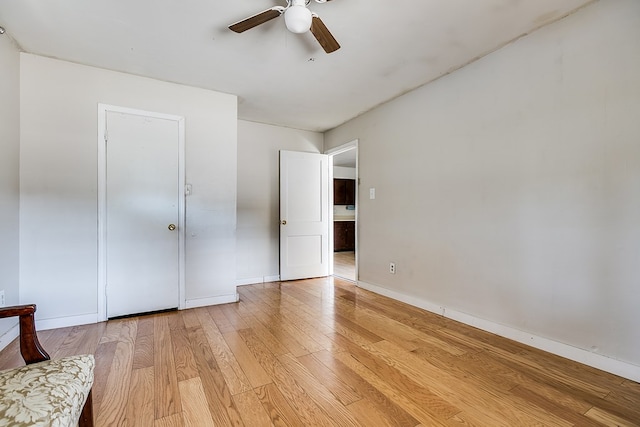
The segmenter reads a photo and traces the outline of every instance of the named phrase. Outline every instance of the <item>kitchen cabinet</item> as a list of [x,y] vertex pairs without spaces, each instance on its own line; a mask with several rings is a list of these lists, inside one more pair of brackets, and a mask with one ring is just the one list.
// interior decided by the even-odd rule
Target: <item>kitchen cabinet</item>
[[356,191],[355,180],[351,179],[334,179],[334,205],[356,205],[355,195]]
[[343,251],[355,251],[355,221],[334,221],[334,252]]

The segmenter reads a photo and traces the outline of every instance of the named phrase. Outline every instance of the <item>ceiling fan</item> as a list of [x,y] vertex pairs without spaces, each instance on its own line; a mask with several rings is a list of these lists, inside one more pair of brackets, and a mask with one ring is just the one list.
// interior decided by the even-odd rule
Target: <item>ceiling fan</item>
[[[304,33],[310,30],[327,54],[337,50],[341,47],[316,13],[310,11],[307,7],[312,0],[287,0],[287,6],[276,6],[228,26],[232,31],[240,33],[276,18],[284,14],[286,27],[292,32],[299,34]],[[324,3],[331,0],[314,0],[318,3]]]

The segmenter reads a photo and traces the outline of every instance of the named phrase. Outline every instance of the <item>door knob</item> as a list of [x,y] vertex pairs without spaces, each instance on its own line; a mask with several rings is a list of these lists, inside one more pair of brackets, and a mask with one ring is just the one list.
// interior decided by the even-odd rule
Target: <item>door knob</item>
[[281,224],[284,225],[286,225],[287,221],[285,220],[281,220]]
[[168,228],[170,231],[174,231],[176,228],[177,227],[173,224],[169,224]]

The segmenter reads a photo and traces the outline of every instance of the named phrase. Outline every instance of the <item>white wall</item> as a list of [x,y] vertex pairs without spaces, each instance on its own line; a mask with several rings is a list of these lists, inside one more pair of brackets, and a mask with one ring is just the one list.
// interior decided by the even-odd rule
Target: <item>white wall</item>
[[[468,321],[514,336],[521,330],[531,343],[640,380],[640,350],[638,330],[640,323],[640,122],[640,2],[633,0],[599,1],[466,67],[365,114],[324,135],[327,149],[358,138],[362,196],[375,186],[377,198],[359,197],[359,272],[362,285]],[[397,262],[397,275],[388,274],[389,261]]]
[[[39,303],[39,325],[57,326],[94,320],[97,309],[97,107],[101,103],[182,116],[186,119],[186,182],[193,185],[193,195],[187,198],[186,217],[186,299],[189,306],[235,297],[235,271],[227,267],[235,264],[237,112],[237,98],[233,96],[21,53],[20,247],[20,301]],[[46,323],[41,319],[65,319]]]
[[351,167],[346,167],[334,166],[333,171],[333,175],[334,179],[340,179],[338,178],[347,179],[356,179],[356,169]]
[[[0,36],[0,290],[4,290],[6,305],[16,305],[19,300],[19,233],[19,141],[19,53],[8,34]],[[6,344],[2,336],[13,326],[18,323],[16,319],[5,319],[0,322],[0,349]],[[5,337],[10,340],[15,337]]]
[[257,283],[265,281],[278,280],[279,274],[279,150],[299,151],[321,153],[323,144],[323,135],[318,133],[262,124],[239,120],[238,125],[238,175],[237,228],[237,276],[239,284]]

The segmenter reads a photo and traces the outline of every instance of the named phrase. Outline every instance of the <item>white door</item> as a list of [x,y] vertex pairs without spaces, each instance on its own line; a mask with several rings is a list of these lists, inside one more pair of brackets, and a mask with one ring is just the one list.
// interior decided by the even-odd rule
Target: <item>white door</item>
[[291,280],[315,277],[327,276],[329,263],[329,242],[328,161],[328,155],[300,152],[280,151],[280,272],[281,280]]
[[179,205],[179,124],[176,120],[118,112],[106,111],[105,159],[106,163],[106,234],[106,295],[107,317],[113,317],[179,307],[179,227],[180,222]]

